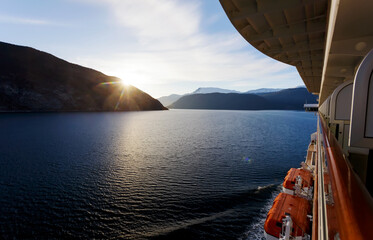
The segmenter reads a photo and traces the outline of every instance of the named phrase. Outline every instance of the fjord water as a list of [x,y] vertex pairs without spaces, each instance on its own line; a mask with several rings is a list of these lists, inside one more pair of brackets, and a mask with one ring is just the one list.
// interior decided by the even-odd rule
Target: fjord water
[[263,234],[262,226],[269,206],[289,168],[298,166],[304,159],[310,135],[316,129],[316,117],[311,113],[292,111],[224,111],[202,110],[171,110],[166,111],[111,113],[54,113],[0,114],[0,238],[30,238],[169,239],[261,239]]

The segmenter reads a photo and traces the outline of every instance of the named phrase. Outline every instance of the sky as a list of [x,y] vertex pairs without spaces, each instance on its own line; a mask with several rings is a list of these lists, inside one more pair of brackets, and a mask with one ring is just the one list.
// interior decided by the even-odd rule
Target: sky
[[236,30],[230,22],[218,0],[54,0],[0,0],[0,41],[31,47],[47,52],[73,63],[98,70],[108,75],[119,77],[125,82],[135,86],[157,98],[165,95],[189,93],[200,87],[217,87],[241,91],[246,91],[259,88],[286,88],[304,85],[294,66],[281,63],[266,56],[251,46]]

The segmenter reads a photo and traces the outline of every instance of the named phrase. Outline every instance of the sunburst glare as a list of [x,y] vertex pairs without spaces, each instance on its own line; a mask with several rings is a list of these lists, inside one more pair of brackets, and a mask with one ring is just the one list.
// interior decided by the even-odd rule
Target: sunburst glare
[[125,81],[121,79],[120,81],[115,81],[103,82],[99,84],[102,85],[111,85],[120,84],[124,86],[128,86],[128,85]]
[[121,85],[122,89],[115,106],[114,109],[115,111],[118,110],[120,104],[126,89],[127,89],[129,85],[124,81],[121,78],[120,81],[112,81],[100,83],[100,85]]

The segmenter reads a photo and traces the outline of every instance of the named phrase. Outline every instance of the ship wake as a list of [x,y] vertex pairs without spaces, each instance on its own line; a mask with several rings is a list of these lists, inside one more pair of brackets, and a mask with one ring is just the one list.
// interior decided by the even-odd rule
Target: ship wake
[[[264,225],[266,218],[268,212],[272,206],[273,202],[276,197],[281,191],[281,185],[278,185],[278,186],[271,196],[266,202],[262,209],[260,209],[260,211],[258,215],[253,219],[252,223],[248,226],[247,230],[239,240],[265,240],[264,235]],[[260,186],[258,189],[259,190]]]

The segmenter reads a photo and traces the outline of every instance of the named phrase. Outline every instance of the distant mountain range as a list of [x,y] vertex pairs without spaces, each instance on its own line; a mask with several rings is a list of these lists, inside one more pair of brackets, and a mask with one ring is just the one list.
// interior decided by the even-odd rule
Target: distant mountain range
[[[164,96],[157,99],[158,100],[165,106],[168,106],[175,102],[183,96],[184,96],[184,95],[172,94],[168,96]],[[186,95],[188,94],[184,94]]]
[[238,91],[225,89],[219,88],[205,87],[207,88],[199,88],[190,94],[200,94],[217,93],[242,93]]
[[284,89],[278,88],[259,88],[261,89],[250,90],[244,93],[259,94],[266,93],[277,92],[282,90]]
[[197,94],[192,94],[183,96],[175,102],[169,106],[170,108],[183,109],[216,109],[239,110],[303,110],[303,103],[317,103],[317,97],[308,92],[307,89],[302,87],[303,88],[294,88],[281,90],[279,91],[256,94],[246,93],[248,94],[230,93],[219,93]]
[[[14,45],[6,43],[0,42],[0,111],[115,111],[148,110],[162,110],[166,109],[160,102],[144,92],[132,86],[125,86],[119,83],[121,79],[105,75],[98,71],[67,62],[52,55],[32,48]],[[118,84],[109,84],[114,82]]]
[[234,90],[224,89],[220,88],[206,87],[202,88],[202,87],[197,89],[191,93],[183,94],[185,95],[172,94],[168,96],[164,96],[157,99],[165,106],[168,106],[175,102],[183,96],[195,94],[199,94],[220,93],[235,93],[244,94],[248,93],[259,94],[279,91],[284,89],[276,88],[263,88],[252,90],[250,90],[246,92],[241,92]]

